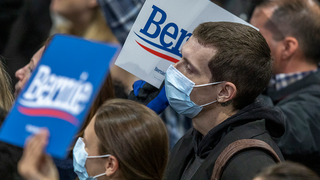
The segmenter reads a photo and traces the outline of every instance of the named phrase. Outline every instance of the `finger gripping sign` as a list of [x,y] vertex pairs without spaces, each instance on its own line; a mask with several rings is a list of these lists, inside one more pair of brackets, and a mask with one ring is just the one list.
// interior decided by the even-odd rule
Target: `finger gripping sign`
[[104,44],[91,42],[83,39],[62,35],[56,35],[52,40],[46,51],[44,53],[37,67],[33,73],[30,79],[17,98],[15,103],[0,130],[0,140],[23,148],[26,138],[32,134],[38,133],[41,128],[46,128],[50,131],[49,143],[47,147],[47,152],[57,158],[62,158],[66,157],[69,147],[73,140],[75,135],[81,127],[99,90],[108,74],[110,65],[118,51],[119,47],[111,44]]
[[190,38],[195,27],[204,22],[225,21],[240,23],[250,26],[251,25],[208,0],[147,0],[144,4],[130,32],[115,64],[129,72],[146,81],[156,87],[159,88],[165,77],[165,72],[170,65],[179,61],[182,56],[180,51],[183,44]]

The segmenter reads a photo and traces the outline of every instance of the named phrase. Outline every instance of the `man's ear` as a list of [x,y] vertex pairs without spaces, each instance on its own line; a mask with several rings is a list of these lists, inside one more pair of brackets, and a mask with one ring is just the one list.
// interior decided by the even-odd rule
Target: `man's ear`
[[119,164],[117,160],[114,156],[109,156],[106,164],[106,176],[108,176],[109,177],[114,175],[119,168]]
[[297,39],[293,37],[285,37],[282,41],[283,48],[282,49],[281,58],[286,60],[291,58],[290,57],[297,51],[298,47],[299,49],[299,44]]
[[232,99],[236,96],[237,90],[236,86],[233,83],[229,82],[224,82],[221,84],[221,88],[222,87],[218,93],[217,101],[220,103],[231,102]]
[[94,8],[98,6],[98,0],[87,0],[87,6],[90,8]]

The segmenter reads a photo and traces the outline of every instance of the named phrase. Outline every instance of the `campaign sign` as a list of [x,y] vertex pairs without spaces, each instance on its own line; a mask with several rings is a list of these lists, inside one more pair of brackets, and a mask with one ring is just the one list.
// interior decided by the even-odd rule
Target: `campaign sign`
[[144,4],[134,24],[118,57],[115,64],[129,72],[146,81],[156,87],[159,88],[165,77],[166,70],[170,65],[179,61],[181,57],[180,51],[182,46],[190,37],[195,27],[204,22],[210,22],[224,21],[240,23],[250,26],[251,25],[208,0],[147,0]]
[[47,152],[57,158],[65,158],[69,147],[76,134],[81,127],[99,90],[108,74],[110,64],[120,48],[116,45],[96,43],[82,39],[69,36],[59,35],[55,35],[42,57],[30,79],[17,98],[14,105],[1,128],[0,133],[0,140],[15,145],[22,147],[24,146],[26,138],[35,133],[39,132],[40,128],[46,127],[50,131],[49,143],[47,147]]

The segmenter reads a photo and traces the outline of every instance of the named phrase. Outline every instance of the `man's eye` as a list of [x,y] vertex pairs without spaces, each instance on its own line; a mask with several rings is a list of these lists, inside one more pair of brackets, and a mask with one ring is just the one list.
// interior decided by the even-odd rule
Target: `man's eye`
[[188,72],[192,72],[192,69],[190,64],[188,64],[187,63],[186,68]]
[[191,65],[189,64],[187,64],[187,69],[191,70]]
[[30,71],[31,74],[33,71],[33,69],[29,67],[28,67]]

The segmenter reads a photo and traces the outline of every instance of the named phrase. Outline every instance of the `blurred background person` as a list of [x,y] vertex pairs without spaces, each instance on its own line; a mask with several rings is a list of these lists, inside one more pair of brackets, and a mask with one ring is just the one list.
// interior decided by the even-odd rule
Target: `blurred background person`
[[248,22],[250,19],[250,18],[255,6],[263,0],[210,0],[213,2],[223,8],[235,15]]
[[[97,0],[52,0],[51,3],[50,8],[53,13],[58,15],[65,20],[57,24],[53,31],[59,33],[69,34],[85,38],[86,39],[106,42],[111,43],[118,43],[117,38],[113,34],[107,24],[105,19],[102,14]],[[120,98],[127,98],[128,95],[132,87],[133,82],[137,79],[135,76],[122,69],[117,66],[113,66],[111,69],[111,72],[116,91],[116,96]]]
[[264,99],[272,106],[279,108],[285,117],[285,122],[286,130],[284,135],[276,141],[282,152],[285,159],[303,164],[320,175],[320,111],[320,72],[318,68],[320,60],[320,7],[318,2],[313,0],[284,0],[270,1],[266,0],[255,8],[253,15],[250,22],[259,29],[261,33],[267,41],[274,59],[273,68],[273,76],[267,88],[264,92]]
[[[140,179],[162,180],[163,178],[168,156],[168,139],[165,126],[162,121],[155,112],[145,106],[133,101],[120,99],[114,99],[106,102],[98,111],[86,129],[83,138],[79,138],[73,151],[74,161],[74,168],[80,180],[97,178],[101,179],[137,180]],[[45,179],[50,180],[58,179],[57,171],[50,157],[43,153],[48,141],[48,132],[43,130],[41,134],[36,135],[30,139],[25,148],[23,156],[19,164],[19,173],[27,180]]]
[[305,166],[297,163],[289,162],[283,162],[278,164],[270,166],[265,169],[254,178],[253,180],[320,180],[319,176],[314,172]]
[[51,0],[50,8],[52,12],[64,18],[64,21],[56,25],[55,30],[59,33],[69,34],[93,40],[109,42],[113,43],[117,43],[117,39],[113,35],[111,31],[108,27],[103,16],[100,11],[98,4],[96,0]]

